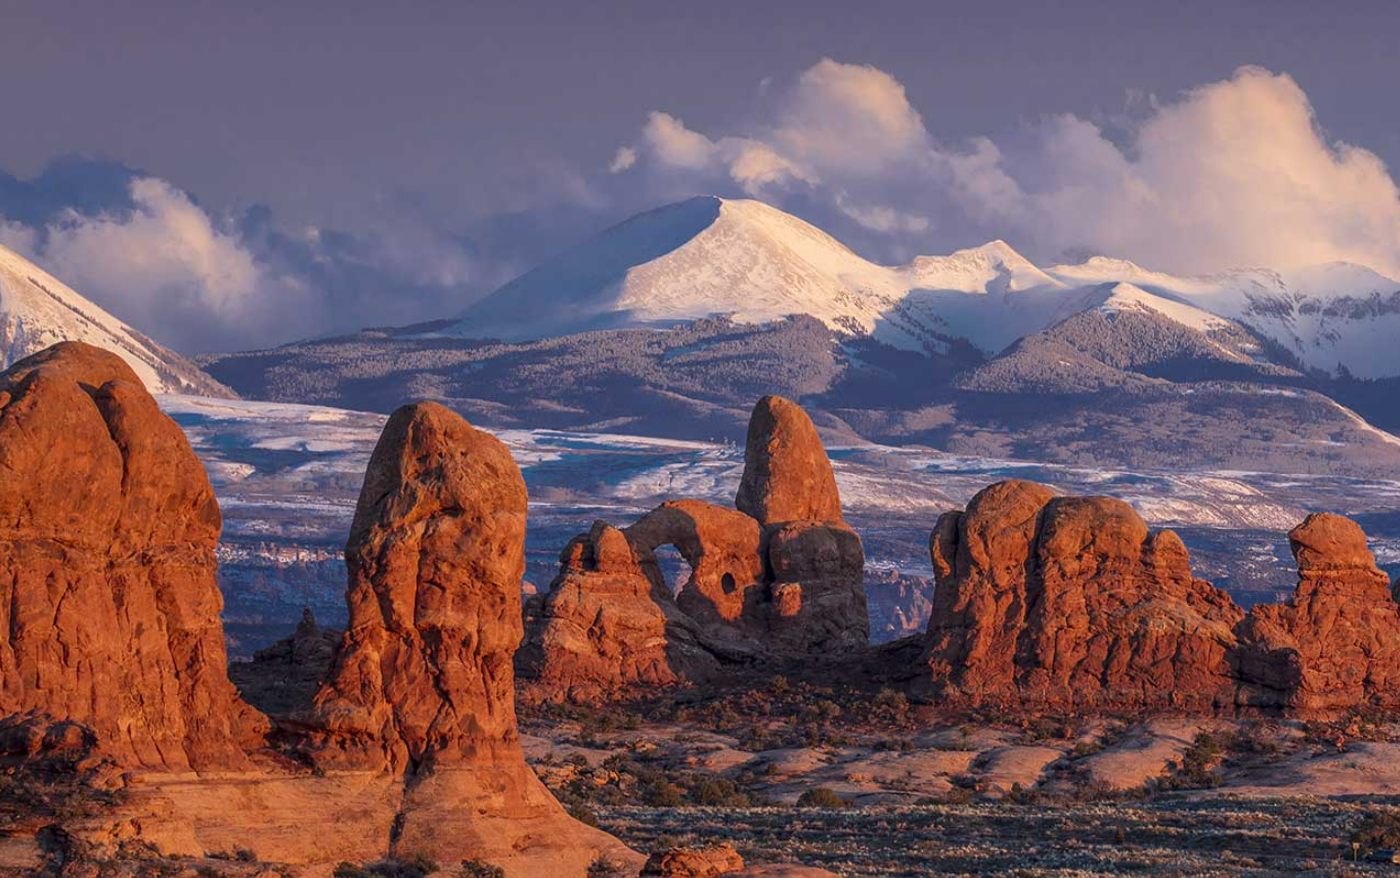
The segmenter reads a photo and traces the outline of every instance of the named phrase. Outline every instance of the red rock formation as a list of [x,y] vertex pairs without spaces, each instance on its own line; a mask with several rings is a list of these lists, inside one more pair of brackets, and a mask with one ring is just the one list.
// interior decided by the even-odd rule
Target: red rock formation
[[1240,673],[1246,684],[1245,695],[1248,703],[1305,712],[1342,709],[1365,704],[1393,707],[1400,703],[1400,613],[1386,576],[1377,568],[1360,526],[1338,514],[1312,514],[1290,533],[1290,544],[1299,569],[1299,582],[1292,598],[1285,604],[1256,606],[1238,629],[1243,642],[1238,659]]
[[319,626],[308,607],[293,634],[256,652],[251,661],[232,663],[229,669],[230,676],[246,700],[272,717],[288,716],[306,708],[329,672],[343,632]]
[[516,728],[512,656],[521,638],[520,588],[527,501],[524,482],[505,445],[436,403],[420,403],[399,409],[389,420],[371,458],[347,546],[349,625],[330,675],[305,718],[303,752],[324,770],[369,772],[402,782],[402,798],[389,838],[392,851],[406,855],[423,853],[441,861],[476,857],[505,866],[510,874],[580,875],[602,850],[627,852],[616,841],[569,818],[525,764]]
[[517,657],[517,665],[530,682],[522,694],[533,700],[597,701],[625,695],[641,687],[669,686],[705,678],[718,667],[715,657],[697,643],[696,624],[680,611],[665,583],[644,573],[639,551],[624,532],[598,520],[588,533],[574,537],[561,553],[561,570],[540,605],[538,616],[529,622],[526,642]]
[[941,516],[931,538],[931,554],[938,582],[923,658],[929,672],[916,689],[926,696],[971,704],[1007,704],[1099,709],[1176,708],[1208,709],[1234,699],[1226,654],[1236,645],[1232,628],[1243,615],[1226,594],[1191,576],[1185,549],[1172,531],[1152,533],[1128,505],[1110,498],[1056,498],[1044,486],[1014,481],[995,484],[976,495],[964,512]]
[[307,747],[319,764],[405,771],[425,762],[457,758],[514,741],[515,725],[510,658],[521,637],[520,598],[526,511],[526,486],[505,446],[438,404],[423,403],[399,409],[389,420],[369,463],[347,546],[349,624],[333,670],[315,700],[307,725],[319,730]]
[[677,846],[653,853],[646,862],[640,874],[644,878],[708,878],[735,873],[744,868],[744,860],[728,842],[701,847]]
[[843,523],[839,496],[831,464],[811,419],[797,404],[779,397],[767,395],[756,404],[748,426],[745,468],[735,500],[736,507],[762,524],[768,588],[763,603],[749,611],[768,635],[765,639],[780,652],[807,654],[842,652],[869,645],[869,618],[863,582],[864,555],[859,537]]
[[13,365],[0,380],[0,575],[0,714],[42,714],[91,729],[98,751],[127,767],[177,770],[245,767],[245,748],[257,745],[267,721],[240,699],[228,679],[214,556],[222,519],[207,477],[179,427],[162,413],[135,373],[118,356],[82,343],[62,343]]
[[655,555],[656,548],[667,545],[675,546],[690,567],[690,576],[678,586],[677,602],[681,609],[703,626],[719,630],[727,626],[751,636],[762,630],[750,624],[758,604],[765,600],[761,527],[751,516],[695,499],[666,502],[626,529],[628,539],[637,547],[644,573],[661,588],[667,588]]
[[767,534],[767,557],[770,574],[768,607],[764,621],[778,650],[799,654],[839,654],[866,647],[869,642],[869,618],[864,583],[864,552],[859,536],[844,524],[807,521],[792,521],[770,527]]
[[748,427],[746,441],[746,466],[735,500],[736,508],[766,525],[797,520],[840,522],[842,518],[839,496],[832,469],[815,427],[801,406],[777,396],[765,396],[755,405]]
[[[736,511],[693,499],[666,502],[621,532],[600,523],[565,548],[560,573],[547,596],[531,607],[532,625],[520,665],[532,682],[531,697],[595,700],[639,684],[661,684],[707,676],[717,664],[838,655],[869,645],[869,623],[863,581],[864,558],[860,538],[843,523],[833,472],[812,423],[798,405],[777,397],[764,397],[754,409]],[[673,601],[656,553],[663,546],[675,546],[690,568]]]

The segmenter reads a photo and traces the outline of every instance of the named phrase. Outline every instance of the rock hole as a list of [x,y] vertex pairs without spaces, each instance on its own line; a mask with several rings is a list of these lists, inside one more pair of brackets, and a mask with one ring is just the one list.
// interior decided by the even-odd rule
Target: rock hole
[[678,593],[689,580],[692,572],[689,564],[674,545],[667,544],[657,547],[654,551],[655,558],[665,580],[668,589],[674,595]]

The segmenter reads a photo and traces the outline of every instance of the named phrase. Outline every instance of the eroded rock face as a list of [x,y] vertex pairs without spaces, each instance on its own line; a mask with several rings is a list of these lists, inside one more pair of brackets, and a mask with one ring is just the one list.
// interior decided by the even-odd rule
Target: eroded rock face
[[371,458],[347,546],[349,623],[330,675],[301,721],[302,752],[324,771],[372,773],[400,789],[397,813],[386,831],[391,853],[425,854],[442,862],[472,858],[502,864],[511,875],[581,875],[600,851],[631,853],[609,836],[571,820],[525,764],[516,726],[512,658],[522,634],[520,597],[527,501],[525,484],[505,445],[436,403],[423,403],[402,407],[391,416]]
[[349,624],[330,676],[317,694],[306,724],[312,732],[306,749],[319,764],[404,772],[426,763],[458,760],[510,744],[516,739],[511,658],[521,636],[520,596],[527,497],[523,480],[506,447],[440,405],[421,403],[401,408],[389,418],[368,466],[347,546]]
[[766,525],[795,520],[842,521],[839,495],[832,468],[816,429],[807,414],[795,403],[777,396],[766,396],[758,401],[751,415],[746,438],[746,466],[735,500],[736,508]]
[[739,512],[694,499],[666,502],[626,529],[627,537],[637,547],[644,573],[663,590],[667,587],[654,551],[667,544],[676,547],[690,568],[690,576],[680,585],[676,598],[681,609],[704,627],[732,627],[750,636],[762,630],[751,624],[765,598],[764,581],[763,532],[756,520]]
[[178,426],[161,412],[134,372],[116,355],[82,343],[62,343],[21,361],[0,377],[0,566],[0,712],[43,714],[91,730],[97,750],[125,767],[177,771],[245,768],[245,749],[257,746],[268,723],[239,698],[228,678],[214,556],[222,518],[205,473]]
[[1234,700],[1227,655],[1237,642],[1232,629],[1243,615],[1224,592],[1192,577],[1185,548],[1170,530],[1153,534],[1128,504],[1108,498],[1058,498],[1041,485],[1013,480],[991,486],[974,497],[965,511],[942,515],[931,537],[930,552],[938,581],[924,655],[929,674],[917,688],[924,696],[971,704],[1008,704],[1100,709],[1180,707],[1206,709]]
[[[532,680],[532,696],[589,700],[642,684],[664,684],[704,678],[720,665],[839,655],[869,645],[869,621],[863,584],[864,558],[860,537],[843,523],[832,470],[812,423],[797,405],[777,397],[765,397],[755,408],[736,511],[697,500],[668,501],[622,531],[598,522],[589,534],[577,537],[563,552],[560,574],[535,611],[520,667]],[[656,554],[664,545],[676,548],[689,569],[674,598]]]
[[1393,706],[1400,702],[1400,612],[1385,575],[1378,569],[1360,526],[1345,517],[1324,513],[1312,514],[1288,535],[1299,570],[1299,581],[1293,597],[1284,604],[1255,606],[1239,629],[1244,642],[1238,660],[1249,703],[1302,711],[1325,711],[1365,704]]
[[561,570],[541,602],[538,617],[531,620],[526,642],[517,658],[517,665],[531,682],[524,694],[531,699],[589,701],[604,700],[646,687],[669,686],[702,680],[719,667],[715,657],[698,645],[695,623],[680,611],[665,583],[644,573],[641,554],[625,532],[598,520],[587,533],[574,537],[561,553]]
[[779,649],[795,653],[843,653],[864,648],[869,644],[869,615],[863,582],[864,556],[860,536],[840,522],[791,521],[769,528],[767,535],[767,555],[770,578],[765,623]]

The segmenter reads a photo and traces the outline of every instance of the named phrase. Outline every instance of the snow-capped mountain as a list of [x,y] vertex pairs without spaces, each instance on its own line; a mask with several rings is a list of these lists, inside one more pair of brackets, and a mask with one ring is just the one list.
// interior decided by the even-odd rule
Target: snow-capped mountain
[[168,349],[113,316],[15,252],[0,245],[0,368],[7,368],[16,361],[62,341],[83,341],[121,355],[153,393],[182,393],[229,398],[237,394],[200,370],[192,361]]
[[1343,367],[1361,378],[1400,375],[1400,352],[1390,341],[1400,330],[1400,284],[1360,265],[1330,264],[1282,272],[1252,268],[1203,277],[1182,277],[1149,270],[1123,260],[1095,257],[1083,263],[1041,269],[1000,240],[944,256],[921,256],[902,266],[884,266],[866,260],[820,229],[759,201],[699,197],[638,215],[516,279],[469,309],[448,334],[519,341],[610,328],[662,327],[722,313],[739,323],[763,323],[791,314],[807,314],[846,334],[867,335],[898,348],[940,352],[959,339],[991,356],[1020,338],[1088,309],[1145,309],[1204,332],[1243,327],[1290,353],[1304,366],[1332,373]]
[[1096,257],[1078,265],[1050,267],[1047,273],[1066,285],[1126,281],[1159,296],[1189,304],[1245,326],[1282,347],[1304,366],[1332,374],[1343,368],[1359,377],[1372,378],[1400,375],[1400,351],[1393,342],[1400,330],[1400,283],[1359,264],[1330,263],[1281,271],[1265,269],[1241,269],[1208,276],[1182,277],[1145,269],[1125,260]]
[[966,339],[987,350],[997,350],[1025,333],[1043,327],[1061,302],[1053,293],[1065,288],[1001,241],[939,257],[921,257],[904,266],[890,267],[869,262],[817,227],[759,201],[699,197],[641,214],[525,274],[470,308],[450,334],[517,341],[609,328],[659,327],[722,313],[741,323],[763,323],[792,314],[808,314],[843,332],[872,336],[904,349],[939,349],[951,338]]

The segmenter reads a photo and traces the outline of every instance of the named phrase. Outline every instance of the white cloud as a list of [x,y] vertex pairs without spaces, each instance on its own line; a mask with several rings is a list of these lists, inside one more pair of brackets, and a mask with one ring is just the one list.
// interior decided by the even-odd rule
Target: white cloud
[[219,337],[245,339],[278,326],[301,326],[305,312],[304,291],[296,283],[268,275],[234,233],[219,228],[207,213],[180,190],[157,178],[137,177],[129,183],[133,210],[89,215],[68,211],[33,238],[30,255],[76,290],[87,295],[139,329],[177,347],[198,348],[216,344]]
[[666,113],[657,111],[650,114],[641,134],[648,149],[658,160],[671,167],[694,170],[703,169],[715,160],[717,151],[714,143],[704,135],[688,129],[683,121]]
[[10,222],[0,216],[0,246],[4,246],[32,260],[34,258],[39,236],[36,231],[21,224]]
[[770,135],[783,153],[818,171],[875,174],[892,165],[916,158],[931,145],[922,120],[908,101],[904,87],[889,74],[870,66],[843,64],[826,58],[804,72],[782,100],[778,124]]
[[468,253],[463,241],[440,232],[414,212],[384,205],[378,225],[360,237],[306,226],[281,236],[266,215],[252,225],[210,214],[184,192],[157,177],[133,177],[128,184],[129,205],[95,213],[64,210],[44,227],[30,227],[0,218],[0,242],[17,250],[134,327],[179,350],[198,351],[265,347],[303,337],[384,324],[405,324],[454,312],[463,289],[489,275]]
[[626,170],[632,167],[635,163],[637,159],[636,151],[632,147],[623,146],[617,150],[609,166],[609,172],[615,174]]
[[1069,116],[1048,120],[1036,130],[1036,149],[1027,156],[1000,160],[976,171],[978,175],[999,173],[1016,185],[980,193],[970,181],[967,203],[1006,223],[1036,233],[1047,247],[1087,246],[1176,270],[1206,271],[1235,266],[1288,266],[1331,261],[1357,261],[1400,276],[1400,194],[1381,160],[1362,148],[1326,140],[1305,93],[1290,76],[1244,67],[1233,78],[1188,92],[1179,101],[1162,105],[1139,126],[1126,150],[1113,145],[1091,124]]
[[898,80],[879,69],[825,60],[804,72],[788,88],[761,87],[766,112],[746,114],[767,121],[714,136],[690,129],[669,113],[652,113],[638,141],[627,147],[635,179],[659,192],[732,188],[797,208],[811,219],[874,234],[875,249],[936,251],[982,238],[1008,237],[1044,260],[1071,249],[1087,249],[1174,271],[1213,271],[1239,266],[1282,266],[1338,260],[1363,263],[1400,277],[1400,194],[1383,163],[1366,149],[1328,140],[1305,93],[1291,77],[1252,67],[1167,101],[1132,91],[1127,114],[1116,117],[1126,130],[1115,141],[1095,124],[1071,113],[1045,118],[998,142],[981,136],[953,146],[928,129]]
[[48,267],[78,289],[98,283],[105,289],[120,289],[128,299],[143,298],[146,305],[180,299],[182,305],[197,303],[223,319],[236,318],[249,297],[255,294],[261,277],[253,257],[234,238],[214,228],[209,216],[183,193],[155,178],[136,178],[130,187],[135,209],[130,216],[102,215],[91,217],[70,213],[64,222],[52,226],[42,255]]

